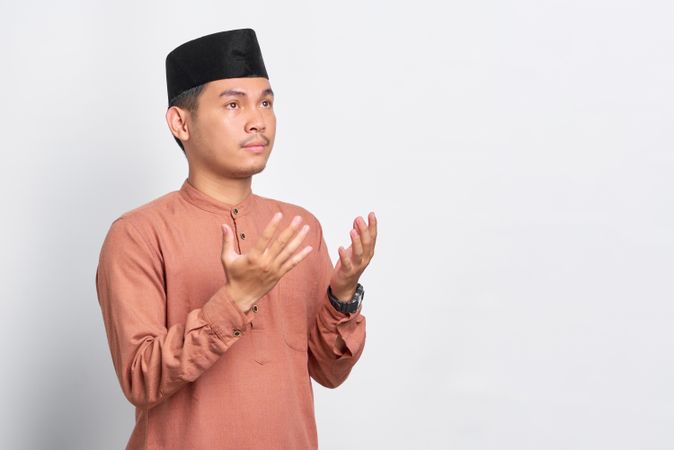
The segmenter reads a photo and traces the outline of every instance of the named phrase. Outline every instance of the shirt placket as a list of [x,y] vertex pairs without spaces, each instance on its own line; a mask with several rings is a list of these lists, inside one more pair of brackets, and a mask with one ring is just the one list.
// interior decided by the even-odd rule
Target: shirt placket
[[[268,318],[268,302],[269,292],[252,305],[251,309],[255,314],[251,321],[250,338],[252,342],[254,350],[254,358],[256,362],[262,365],[266,363],[270,360],[269,353],[267,322]],[[230,215],[234,224],[234,231],[236,238],[237,248],[240,255],[248,252],[258,238],[255,227],[252,221],[250,214],[241,207],[235,207],[230,210]]]

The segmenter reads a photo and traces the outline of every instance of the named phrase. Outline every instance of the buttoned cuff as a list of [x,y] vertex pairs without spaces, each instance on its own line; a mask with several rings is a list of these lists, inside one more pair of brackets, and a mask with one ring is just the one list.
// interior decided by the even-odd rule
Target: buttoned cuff
[[252,310],[245,312],[240,309],[229,295],[225,286],[222,286],[202,308],[203,317],[217,336],[224,342],[228,342],[234,339],[238,339],[247,331],[251,328],[251,324],[254,314]]

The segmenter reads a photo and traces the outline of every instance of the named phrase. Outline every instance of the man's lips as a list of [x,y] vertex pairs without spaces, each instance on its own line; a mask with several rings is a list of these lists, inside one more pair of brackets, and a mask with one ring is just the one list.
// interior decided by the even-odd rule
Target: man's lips
[[255,142],[251,142],[242,147],[246,150],[256,153],[260,153],[264,151],[264,147],[266,146],[266,143],[257,141]]

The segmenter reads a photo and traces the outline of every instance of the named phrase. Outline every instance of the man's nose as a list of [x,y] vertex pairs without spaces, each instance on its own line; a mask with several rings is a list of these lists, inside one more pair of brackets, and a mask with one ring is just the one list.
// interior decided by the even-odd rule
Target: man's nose
[[265,123],[263,115],[261,111],[257,109],[254,109],[249,118],[246,127],[248,132],[263,132],[265,129]]

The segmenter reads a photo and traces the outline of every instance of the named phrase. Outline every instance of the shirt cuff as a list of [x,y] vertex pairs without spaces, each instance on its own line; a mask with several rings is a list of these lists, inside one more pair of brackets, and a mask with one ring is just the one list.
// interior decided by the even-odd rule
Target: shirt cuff
[[[330,301],[326,290],[323,296],[323,301],[319,313],[319,319],[328,330],[334,330],[339,337],[332,351],[336,358],[349,357],[354,355],[363,343],[360,335],[361,322],[365,321],[365,316],[361,315],[362,303],[357,311],[350,313],[344,313],[336,310]],[[339,345],[339,338],[343,341],[345,348]]]
[[252,310],[245,312],[240,309],[229,295],[225,285],[216,292],[202,308],[202,314],[204,319],[209,325],[214,332],[221,340],[226,342],[240,337],[251,328],[251,324],[254,314]]

